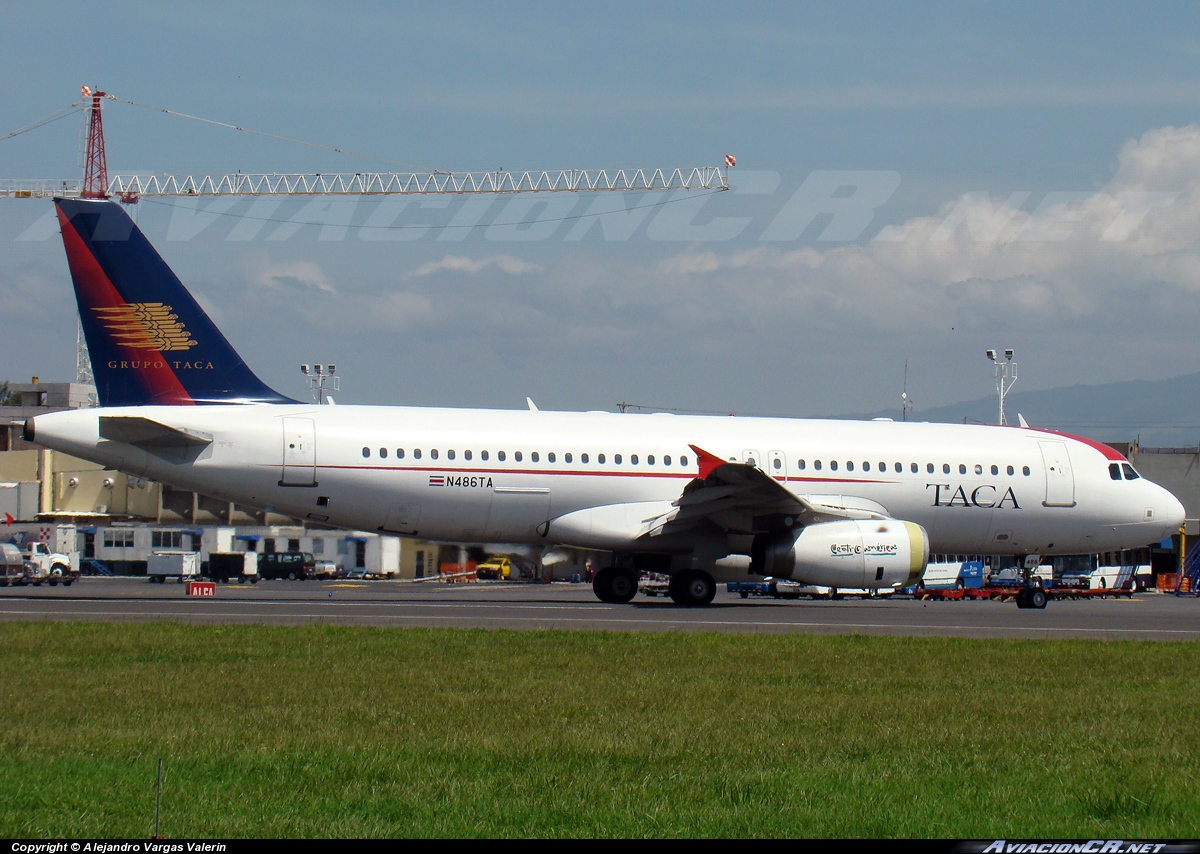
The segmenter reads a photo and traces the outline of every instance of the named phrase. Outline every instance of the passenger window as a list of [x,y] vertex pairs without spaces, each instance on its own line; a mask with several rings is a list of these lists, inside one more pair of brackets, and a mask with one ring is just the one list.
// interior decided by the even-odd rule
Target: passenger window
[[564,455],[564,459],[565,463],[569,464],[573,462],[573,454],[569,452]]
[[614,454],[614,463],[618,465],[622,464],[622,454]]
[[397,459],[403,459],[405,456],[405,452],[403,448],[398,448],[396,451],[396,455]]
[[422,449],[414,449],[413,454],[415,459],[422,459]]
[[1014,475],[1015,471],[1014,467],[1011,465],[1006,466],[1006,473],[1010,476]]
[[836,461],[831,461],[830,465],[831,471],[837,471],[838,469],[838,462]]
[[[878,470],[881,472],[887,472],[887,464],[881,461],[878,465]],[[896,466],[898,471],[901,466],[897,462]]]
[[935,469],[934,464],[928,462],[926,468],[928,474],[934,473]]
[[777,457],[773,459],[773,468],[777,471],[782,468],[782,461]]
[[1118,481],[1122,479],[1121,472],[1121,466],[1117,463],[1113,463],[1109,465],[1109,470],[1110,478],[1115,481]]
[[862,470],[865,472],[871,472],[871,463],[868,461],[864,461],[862,465]]
[[489,461],[489,451],[484,449],[481,453],[481,460],[485,461]]
[[370,449],[367,447],[362,447],[362,454],[363,458],[370,458]]
[[822,468],[822,461],[817,459],[814,463],[814,469],[820,471]]
[[944,474],[949,474],[950,472],[950,465],[944,463],[942,467],[942,470]]
[[1126,480],[1136,480],[1140,477],[1130,464],[1124,463],[1123,462],[1122,467]]
[[687,467],[689,463],[688,462],[688,456],[681,456],[679,462],[680,466]]
[[531,453],[531,461],[536,463],[540,461],[540,457],[539,452],[535,451]]
[[379,455],[381,459],[386,459],[388,455],[387,449],[381,447],[379,450]]
[[990,469],[992,475],[998,475],[999,473],[999,469],[997,465],[992,465]]
[[1022,469],[1022,474],[1025,476],[1030,476],[1030,468],[1027,466],[1023,466]]
[[846,466],[847,471],[854,471],[854,463],[851,461],[847,461]]
[[439,457],[439,451],[436,449],[431,449],[431,459],[437,460]]
[[448,459],[453,461],[456,457],[455,451],[452,449],[448,451]]
[[647,455],[647,465],[651,466],[655,465],[655,459],[654,455]]
[[915,474],[919,472],[919,467],[917,463],[914,462],[910,464],[910,471]]
[[506,460],[506,452],[502,450],[498,452],[498,460],[502,462]]
[[806,468],[806,461],[803,459],[799,459],[797,465],[798,471],[804,471]]
[[523,459],[523,452],[517,450],[514,454],[514,460],[520,463]]
[[965,464],[959,464],[959,475],[965,475],[967,471]]
[[606,464],[606,455],[602,453],[598,455],[598,464]]
[[974,468],[976,475],[981,475],[983,472],[983,468],[981,464],[976,464]]
[[586,464],[589,462],[589,453],[581,453],[581,463]]
[[664,466],[672,466],[672,459],[670,455],[664,455],[663,462]]
[[471,461],[473,457],[472,451],[468,449],[464,451],[464,457],[466,461]]

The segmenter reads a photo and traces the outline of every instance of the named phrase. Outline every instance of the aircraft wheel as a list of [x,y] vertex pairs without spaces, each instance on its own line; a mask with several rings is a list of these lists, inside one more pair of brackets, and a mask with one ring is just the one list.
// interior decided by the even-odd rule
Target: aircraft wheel
[[1025,609],[1029,607],[1029,589],[1023,588],[1019,590],[1014,598],[1017,607],[1021,609]]
[[593,584],[593,590],[598,599],[604,602],[618,604],[625,604],[632,600],[636,594],[638,589],[637,579],[633,572],[627,569],[619,567],[609,567],[599,571],[596,575]]
[[1040,588],[1034,588],[1029,591],[1027,598],[1028,606],[1035,609],[1045,609],[1047,602],[1047,597],[1045,592]]
[[707,572],[696,570],[684,573],[684,588],[686,592],[686,600],[683,604],[692,607],[701,607],[709,605],[715,597],[716,589],[716,583]]

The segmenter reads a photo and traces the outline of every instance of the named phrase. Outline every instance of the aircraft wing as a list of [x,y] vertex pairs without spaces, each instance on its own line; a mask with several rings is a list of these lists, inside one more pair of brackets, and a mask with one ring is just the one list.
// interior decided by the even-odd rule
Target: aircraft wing
[[796,495],[764,471],[751,464],[723,460],[693,445],[700,465],[699,477],[690,481],[672,507],[649,526],[644,536],[672,534],[703,526],[715,526],[731,533],[756,534],[796,528],[841,519],[889,518],[887,510],[876,502],[854,496],[836,495]]

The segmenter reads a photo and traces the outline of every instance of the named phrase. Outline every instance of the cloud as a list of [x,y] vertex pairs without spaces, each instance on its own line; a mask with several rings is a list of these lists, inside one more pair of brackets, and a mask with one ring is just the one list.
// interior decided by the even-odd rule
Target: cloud
[[438,261],[428,263],[404,275],[405,279],[425,277],[438,272],[445,271],[470,275],[476,275],[493,268],[512,276],[543,272],[544,268],[539,265],[506,255],[493,255],[478,260],[448,254]]
[[302,260],[273,261],[263,252],[248,256],[243,265],[243,274],[247,282],[254,286],[275,292],[289,292],[293,293],[316,292],[336,294],[336,290],[320,265],[312,261]]

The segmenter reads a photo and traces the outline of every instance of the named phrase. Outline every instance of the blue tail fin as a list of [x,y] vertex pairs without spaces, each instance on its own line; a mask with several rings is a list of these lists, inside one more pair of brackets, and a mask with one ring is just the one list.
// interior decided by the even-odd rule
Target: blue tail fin
[[252,372],[121,207],[112,201],[55,199],[58,217],[101,406],[161,404],[184,405],[239,402],[252,403],[295,403],[266,386]]

